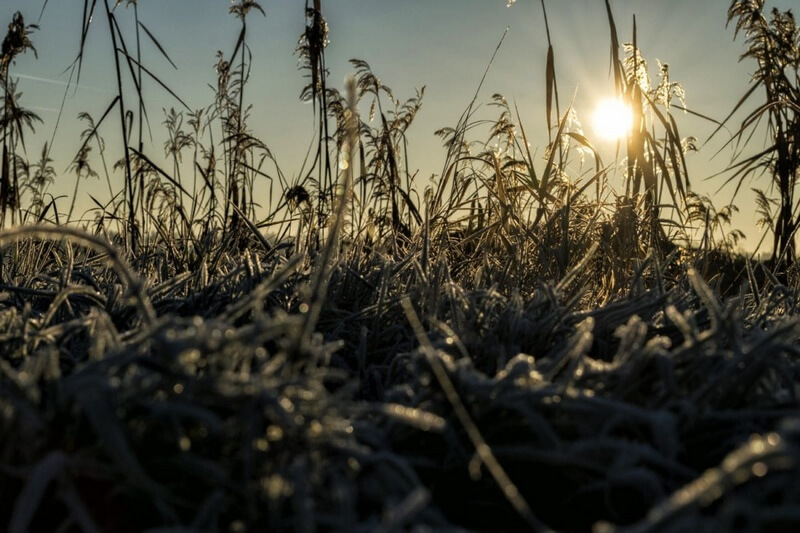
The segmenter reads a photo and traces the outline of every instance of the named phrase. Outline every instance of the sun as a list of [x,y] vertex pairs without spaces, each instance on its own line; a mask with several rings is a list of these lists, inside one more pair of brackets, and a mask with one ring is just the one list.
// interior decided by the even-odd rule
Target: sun
[[633,115],[630,107],[620,100],[613,98],[610,98],[600,101],[592,117],[593,126],[596,133],[601,137],[607,140],[618,140],[624,138],[631,131],[633,120]]

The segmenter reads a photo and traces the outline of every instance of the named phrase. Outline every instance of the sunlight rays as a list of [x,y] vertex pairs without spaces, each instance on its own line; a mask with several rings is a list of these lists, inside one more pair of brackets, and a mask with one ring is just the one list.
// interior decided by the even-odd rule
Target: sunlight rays
[[620,100],[615,98],[607,98],[599,102],[592,116],[592,125],[595,132],[602,138],[606,140],[620,140],[627,136],[631,129],[633,122],[633,115],[630,107]]

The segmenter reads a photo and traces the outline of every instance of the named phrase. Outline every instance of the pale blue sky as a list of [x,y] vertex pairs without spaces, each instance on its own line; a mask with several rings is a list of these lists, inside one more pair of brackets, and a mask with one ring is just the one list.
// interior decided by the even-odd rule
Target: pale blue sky
[[[478,100],[485,104],[496,91],[518,104],[533,147],[543,154],[546,136],[544,125],[544,69],[546,40],[539,0],[519,0],[508,9],[504,0],[323,0],[323,12],[331,28],[327,59],[330,85],[337,86],[351,70],[347,59],[355,57],[368,61],[377,75],[402,99],[412,96],[416,87],[427,86],[423,107],[411,129],[410,165],[422,177],[440,173],[445,151],[433,132],[440,127],[454,125],[472,96],[487,63],[506,27],[511,27]],[[737,62],[743,46],[725,26],[729,0],[611,0],[621,40],[630,40],[633,14],[637,19],[639,45],[655,73],[655,58],[670,64],[673,79],[684,84],[690,109],[722,119],[747,88],[751,64]],[[255,58],[247,98],[255,105],[250,125],[276,155],[285,175],[295,177],[313,132],[311,107],[297,100],[304,82],[293,51],[304,23],[302,0],[261,0],[266,16],[251,13],[248,38]],[[216,49],[231,53],[238,31],[237,21],[228,12],[228,0],[139,0],[141,21],[158,37],[180,69],[174,72],[151,45],[144,45],[145,62],[194,108],[210,104]],[[551,0],[546,2],[557,62],[556,66],[562,102],[568,102],[577,88],[576,109],[591,138],[590,114],[597,100],[612,93],[608,67],[609,33],[603,0]],[[31,53],[17,59],[11,74],[21,76],[22,104],[38,112],[45,121],[28,143],[29,154],[35,155],[51,134],[64,87],[44,80],[67,81],[64,71],[77,53],[83,2],[79,0],[50,0],[33,38],[40,57],[36,61]],[[59,173],[80,144],[75,117],[83,110],[99,117],[113,97],[114,81],[106,20],[98,13],[92,27],[80,90],[69,96],[54,149]],[[714,144],[689,157],[693,189],[706,193],[714,192],[722,181],[707,182],[703,180],[729,163],[729,151],[712,160]],[[22,10],[27,22],[36,22],[43,0],[4,0],[0,6],[0,24],[8,24],[14,11]],[[155,134],[159,133],[163,107],[175,105],[152,82],[145,87]],[[743,199],[735,225],[747,233],[747,249],[759,241],[750,200]],[[714,127],[688,116],[678,118],[682,135],[697,135],[702,143]],[[74,182],[71,175],[63,174],[53,193],[69,193]],[[493,118],[498,112],[491,107],[483,109],[483,117]],[[795,2],[784,0],[769,3],[785,9]],[[731,192],[714,196],[721,208]],[[163,153],[159,136],[150,153]],[[100,194],[102,183],[85,185]],[[109,145],[117,126],[110,124]],[[119,18],[132,19],[131,8]]]

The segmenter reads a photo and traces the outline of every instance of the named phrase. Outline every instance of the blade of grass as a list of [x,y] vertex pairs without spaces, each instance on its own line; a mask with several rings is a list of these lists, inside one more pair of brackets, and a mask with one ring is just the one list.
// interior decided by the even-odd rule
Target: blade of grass
[[549,531],[550,529],[534,515],[531,509],[484,439],[468,411],[426,333],[407,295],[400,301],[407,319],[413,330],[421,349],[456,417],[466,432],[478,456],[494,479],[506,498],[515,510],[526,522],[533,531]]

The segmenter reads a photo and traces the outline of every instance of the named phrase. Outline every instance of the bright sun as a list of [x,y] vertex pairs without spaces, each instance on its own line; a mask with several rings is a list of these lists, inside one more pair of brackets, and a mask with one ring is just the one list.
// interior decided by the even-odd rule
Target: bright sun
[[599,103],[593,115],[592,120],[595,132],[603,138],[609,140],[616,140],[624,138],[631,130],[633,119],[631,108],[618,99],[608,98]]

